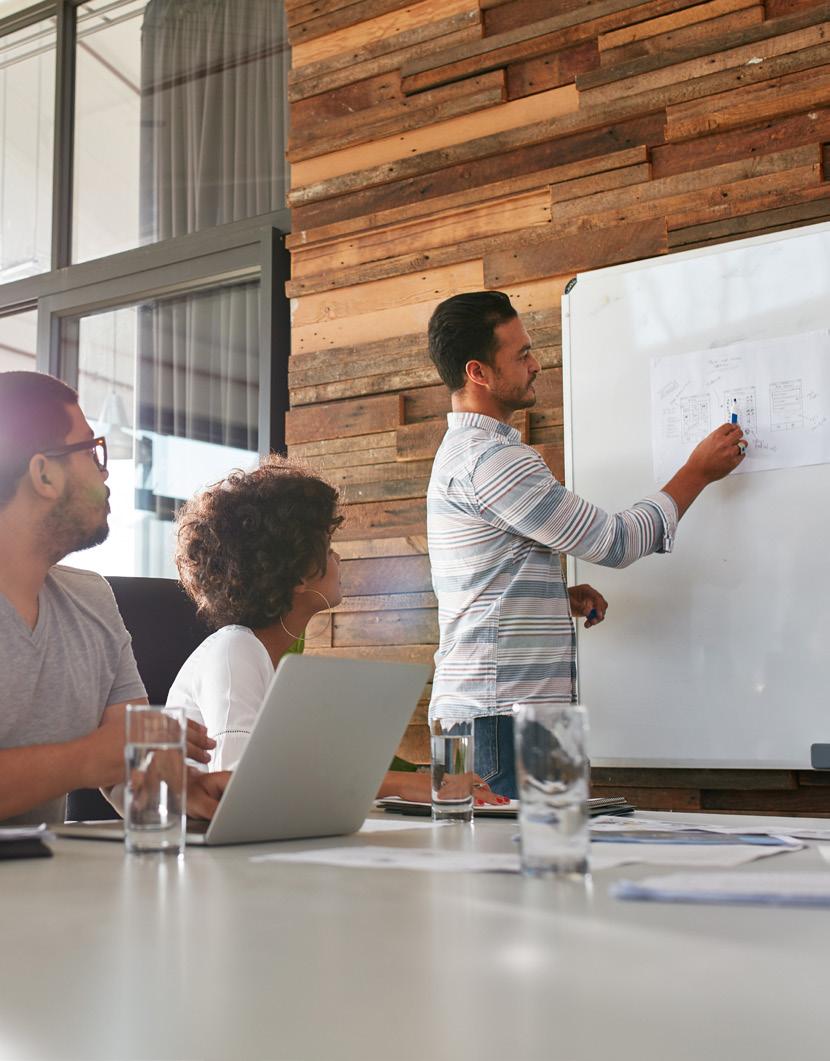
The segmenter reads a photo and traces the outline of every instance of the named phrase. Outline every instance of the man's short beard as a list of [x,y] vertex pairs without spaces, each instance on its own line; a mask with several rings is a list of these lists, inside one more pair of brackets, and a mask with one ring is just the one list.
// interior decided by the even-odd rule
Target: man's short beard
[[101,523],[91,530],[83,527],[77,511],[76,492],[71,489],[50,513],[43,525],[43,537],[52,562],[55,563],[72,553],[92,548],[104,542],[110,533],[106,513]]

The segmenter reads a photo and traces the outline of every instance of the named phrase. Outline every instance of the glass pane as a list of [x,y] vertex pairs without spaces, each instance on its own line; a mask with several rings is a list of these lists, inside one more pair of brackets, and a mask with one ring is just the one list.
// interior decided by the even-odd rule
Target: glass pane
[[80,403],[95,432],[107,435],[109,452],[110,536],[102,545],[74,556],[66,562],[106,574],[175,577],[173,520],[179,503],[235,467],[249,467],[256,463],[258,442],[259,284],[253,282],[80,318],[78,344]]
[[37,319],[37,311],[31,311],[0,317],[0,371],[24,370],[35,371]]
[[287,63],[282,4],[269,0],[94,0],[78,9],[75,165],[74,261],[81,261],[280,209],[285,201],[286,175],[284,127]]
[[51,263],[51,228],[56,32],[52,19],[0,38],[0,214],[0,284],[49,270]]

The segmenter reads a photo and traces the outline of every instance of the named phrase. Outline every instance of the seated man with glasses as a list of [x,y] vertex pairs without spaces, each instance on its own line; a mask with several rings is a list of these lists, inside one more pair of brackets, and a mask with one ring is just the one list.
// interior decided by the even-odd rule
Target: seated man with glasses
[[[110,788],[124,781],[125,703],[147,701],[126,630],[107,582],[95,573],[55,565],[68,554],[102,543],[109,533],[106,440],[95,437],[80,408],[76,392],[52,376],[31,372],[0,372],[0,734],[0,822],[62,822],[66,793],[78,787]],[[193,774],[188,791],[188,812],[197,817],[211,817],[229,774]],[[188,756],[207,763],[210,742],[203,727],[192,725],[188,729]]]

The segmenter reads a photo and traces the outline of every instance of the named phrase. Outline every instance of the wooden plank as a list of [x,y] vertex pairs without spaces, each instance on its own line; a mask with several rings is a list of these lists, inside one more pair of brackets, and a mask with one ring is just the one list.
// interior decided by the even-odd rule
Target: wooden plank
[[[597,227],[594,222],[599,214],[603,215],[603,224],[607,222],[606,214],[613,210],[626,215],[628,220],[644,219],[655,215],[636,209],[651,202],[675,199],[715,187],[719,189],[743,180],[774,174],[782,175],[787,171],[817,164],[818,149],[811,145],[720,165],[697,172],[682,173],[643,184],[555,204],[553,212],[555,225],[562,226],[562,232]],[[569,222],[576,222],[573,230]]]
[[428,480],[432,469],[432,460],[423,460],[410,463],[395,462],[390,464],[382,465],[369,464],[350,468],[337,469],[328,476],[329,481],[338,488],[342,488],[351,484],[361,484],[420,478]]
[[322,455],[331,455],[342,452],[357,452],[363,450],[372,450],[379,446],[394,446],[396,439],[396,430],[392,430],[382,433],[376,433],[303,443],[293,443],[291,453],[293,458],[309,459]]
[[701,809],[708,811],[727,811],[735,813],[748,813],[801,816],[830,817],[830,790],[818,787],[811,788],[806,786],[793,791],[757,792],[718,790],[704,790],[701,794]]
[[751,769],[739,770],[702,768],[698,769],[681,768],[671,769],[646,767],[636,768],[619,768],[591,767],[591,786],[613,787],[711,789],[748,790],[752,791],[765,790],[773,791],[792,790],[797,787],[795,772],[783,770],[757,770]]
[[429,420],[421,423],[407,424],[400,427],[397,433],[397,459],[404,462],[415,461],[419,462],[425,459],[430,459],[434,457],[447,429],[446,420]]
[[524,60],[596,37],[600,33],[617,25],[675,10],[688,4],[688,0],[651,0],[647,3],[637,0],[596,0],[579,8],[562,12],[554,16],[492,36],[486,36],[478,42],[410,60],[402,68],[402,89],[406,94],[419,91],[514,62]]
[[812,144],[830,138],[830,108],[811,110],[807,113],[774,121],[766,121],[748,128],[718,133],[692,141],[668,144],[652,149],[652,174],[655,179],[778,150]]
[[342,542],[338,546],[337,551],[343,561],[354,559],[388,557],[399,557],[426,554],[428,550],[426,535],[419,537],[394,538],[378,540],[372,539]]
[[755,211],[748,214],[670,230],[668,235],[670,251],[691,249],[730,241],[748,236],[780,231],[815,223],[830,217],[830,185],[824,198],[769,210]]
[[550,17],[552,8],[559,12],[585,7],[585,0],[556,0],[555,6],[550,0],[479,0],[484,14],[485,36],[493,36],[502,34],[516,28],[538,22]]
[[[637,94],[670,84],[739,66],[751,60],[757,61],[821,44],[826,40],[829,27],[826,22],[828,11],[824,9],[801,14],[733,32],[716,41],[704,41],[669,54],[651,55],[612,67],[601,67],[578,77],[577,85],[585,105],[593,106],[618,98],[621,93]],[[402,90],[407,89],[402,78]]]
[[[367,214],[311,229],[296,230],[286,237],[286,246],[293,251],[336,241],[351,235],[356,238],[384,230],[415,218],[435,220],[446,214],[466,207],[473,209],[475,204],[486,203],[485,209],[516,200],[525,195],[542,197],[547,204],[547,185],[648,162],[648,150],[644,145],[603,154],[591,155],[577,161],[537,169],[527,173],[517,173],[506,179],[495,180],[478,187],[469,187],[462,190],[410,202],[405,205]],[[511,164],[518,162],[515,156],[507,160]]]
[[474,267],[451,266],[445,268],[433,269],[414,276],[392,277],[299,299],[292,308],[292,324],[296,328],[306,325],[359,316],[388,309],[399,310],[406,305],[425,302],[445,293],[453,294],[463,289],[470,279],[477,279],[480,271]]
[[830,66],[800,72],[725,93],[667,107],[667,141],[678,141],[704,134],[750,124],[766,119],[794,114],[830,103]]
[[424,364],[428,357],[426,335],[421,332],[372,343],[360,343],[318,353],[292,355],[289,361],[289,383],[298,386],[351,379],[356,375],[369,375],[378,370],[379,364],[392,371],[399,371]]
[[292,62],[298,67],[344,52],[356,52],[374,41],[399,31],[424,25],[445,15],[458,13],[470,8],[469,0],[421,0],[415,4],[410,0],[361,0],[340,11],[327,10],[318,18],[305,21],[290,28],[289,39],[292,46]]
[[640,810],[654,810],[688,812],[701,810],[701,793],[696,789],[661,789],[618,786],[609,787],[591,784],[591,797],[623,796]]
[[512,63],[507,66],[507,94],[510,99],[515,99],[554,88],[574,81],[577,75],[593,69],[599,64],[600,58],[596,41],[591,39],[568,48],[557,50],[522,61]]
[[603,66],[611,66],[631,61],[644,56],[658,54],[686,48],[704,40],[717,39],[744,28],[760,24],[764,21],[765,14],[763,4],[759,3],[712,19],[692,23],[659,35],[650,36],[615,49],[601,53]]
[[[290,29],[300,24],[325,18],[331,19],[337,13],[341,19],[343,9],[354,8],[360,0],[283,0],[286,13],[286,24]],[[387,10],[391,10],[394,4],[399,4],[407,0],[391,0]],[[382,13],[385,5],[381,3],[380,7],[375,7],[375,13]],[[365,14],[365,9],[360,8],[361,14]]]
[[341,87],[323,94],[296,101],[290,107],[291,138],[301,137],[303,131],[312,130],[327,122],[348,118],[354,121],[356,112],[379,106],[402,98],[399,73],[394,70]]
[[[530,174],[621,152],[627,149],[663,143],[664,134],[664,104],[660,102],[653,113],[641,113],[641,106],[634,107],[627,99],[616,104],[545,122],[459,145],[446,152],[429,152],[418,158],[390,164],[386,177],[373,176],[369,186],[354,190],[352,179],[340,178],[328,183],[320,197],[337,196],[333,202],[312,202],[294,209],[293,216],[298,229],[316,228],[356,217],[364,217],[393,207],[400,209],[438,195],[442,196],[504,181],[504,174],[519,175]],[[625,120],[615,121],[612,112],[627,111]],[[531,186],[539,186],[536,177],[531,177]],[[629,117],[636,108],[637,117]]]
[[636,22],[602,34],[598,37],[598,48],[601,53],[617,50],[624,46],[657,36],[663,36],[668,33],[699,22],[716,19],[723,15],[755,5],[756,0],[709,0],[704,3],[695,3],[671,14]]
[[352,504],[360,502],[376,502],[399,499],[422,498],[426,496],[429,479],[429,475],[413,479],[385,479],[381,481],[364,483],[360,482],[339,486],[341,501],[345,504]]
[[340,240],[297,247],[292,254],[292,279],[297,280],[334,268],[343,269],[400,256],[405,249],[407,254],[441,248],[480,237],[514,231],[550,222],[550,196],[545,187],[482,203],[474,203],[432,215],[427,219],[420,218],[383,226],[376,226]]
[[337,151],[298,163],[291,167],[292,190],[288,197],[289,204],[293,205],[341,193],[331,190],[342,186],[343,192],[356,186],[366,187],[370,184],[389,183],[389,164],[426,152],[433,153],[486,136],[490,136],[577,111],[580,102],[574,86],[568,85],[532,96],[507,102],[487,110],[449,119],[399,135],[388,136],[375,142]]
[[[408,56],[440,50],[450,45],[457,45],[478,40],[481,35],[480,13],[474,10],[467,15],[444,20],[380,41],[372,48],[361,50],[359,62],[349,53],[337,56],[323,63],[310,64],[300,70],[289,73],[288,100],[293,104],[301,100],[346,87],[347,85],[394,72],[400,85],[399,68]],[[461,28],[447,29],[454,24]],[[369,52],[377,53],[370,57]]]
[[381,139],[395,134],[503,102],[506,98],[505,71],[493,72],[413,97],[395,98],[363,111],[357,121],[354,113],[330,120],[320,120],[296,127],[297,131],[292,133],[287,158],[292,163],[346,147]]
[[421,663],[430,664],[434,663],[435,644],[423,645],[396,645],[350,646],[349,648],[313,649],[306,648],[306,654],[332,657]]
[[[375,284],[366,284],[354,289],[347,288],[337,292],[309,296],[298,305],[318,300],[307,312],[318,318],[305,325],[295,325],[292,332],[293,349],[299,351],[313,351],[353,344],[361,340],[374,341],[384,338],[426,331],[429,319],[436,304],[445,298],[464,290],[481,290],[483,286],[483,266],[481,261],[476,261],[397,279],[401,300],[395,305],[395,280],[379,280],[376,285],[389,285],[379,290]],[[325,316],[324,305],[329,305],[332,311],[330,316]],[[375,299],[384,303],[380,307]],[[383,301],[388,297],[392,304]]]
[[347,506],[346,521],[335,534],[335,541],[358,539],[369,537],[397,537],[413,535],[421,535],[426,533],[426,499],[406,499],[395,501],[373,502]]
[[782,17],[819,6],[825,0],[765,0],[765,4],[767,12],[767,18],[770,19]]
[[[396,372],[388,365],[383,373],[367,376],[360,376],[354,373],[350,377],[317,386],[290,388],[291,407],[322,401],[332,401],[359,395],[377,394],[435,385],[440,382],[437,370],[429,359],[423,354],[419,364]],[[534,347],[534,353],[544,367],[555,367],[561,363],[561,351],[558,347]]]
[[552,443],[541,443],[539,444],[533,444],[533,448],[537,450],[554,476],[560,481],[564,481],[564,445]]
[[[405,555],[341,561],[341,582],[345,597],[375,596],[391,593],[423,593],[432,591],[431,570],[428,555]],[[400,538],[391,538],[397,543]]]
[[437,601],[433,592],[421,592],[419,593],[393,593],[382,595],[356,596],[345,597],[341,604],[334,609],[335,614],[344,613],[376,612],[391,610],[432,609],[437,607]]
[[672,205],[667,212],[667,224],[669,229],[684,228],[713,221],[720,218],[787,206],[811,198],[825,198],[829,189],[822,181],[820,165],[802,167],[776,175],[772,174],[738,183],[720,190],[711,189],[683,204]]
[[[363,466],[368,462],[381,467],[393,467],[396,461],[396,451],[394,446],[353,452],[339,452],[328,455],[321,455],[308,458],[302,458],[313,471],[325,478],[331,479],[337,471]],[[296,457],[292,446],[289,451],[291,458]]]
[[486,256],[484,260],[485,286],[498,289],[513,283],[568,272],[574,274],[580,271],[665,254],[668,248],[666,226],[662,220],[653,220],[645,223],[627,224],[583,234],[554,238],[533,245],[498,251]]
[[351,435],[363,435],[374,432],[384,432],[402,423],[402,398],[398,395],[385,395],[378,397],[366,398],[289,410],[286,416],[286,443],[290,446],[295,444],[329,438],[340,438]]
[[355,614],[343,613],[334,614],[333,646],[338,647],[389,645],[399,644],[438,643],[438,628],[437,609],[414,609],[402,611],[364,612]]

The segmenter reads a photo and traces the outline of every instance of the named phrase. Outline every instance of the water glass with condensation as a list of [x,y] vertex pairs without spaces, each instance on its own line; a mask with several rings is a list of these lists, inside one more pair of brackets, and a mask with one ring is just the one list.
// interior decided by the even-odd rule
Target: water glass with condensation
[[184,708],[128,704],[126,714],[125,764],[126,768],[125,805],[125,837],[127,851],[133,853],[162,853],[177,856],[183,854],[185,842],[187,773],[186,764],[186,716]]
[[475,774],[474,769],[474,741],[472,720],[463,721],[451,720],[436,720],[431,723],[432,816],[434,821],[468,823],[472,821]]
[[522,873],[529,876],[583,876],[589,872],[590,835],[588,818],[589,766],[587,751],[587,715],[583,705],[564,703],[550,705],[520,704],[514,705],[516,766],[520,803],[519,817]]

